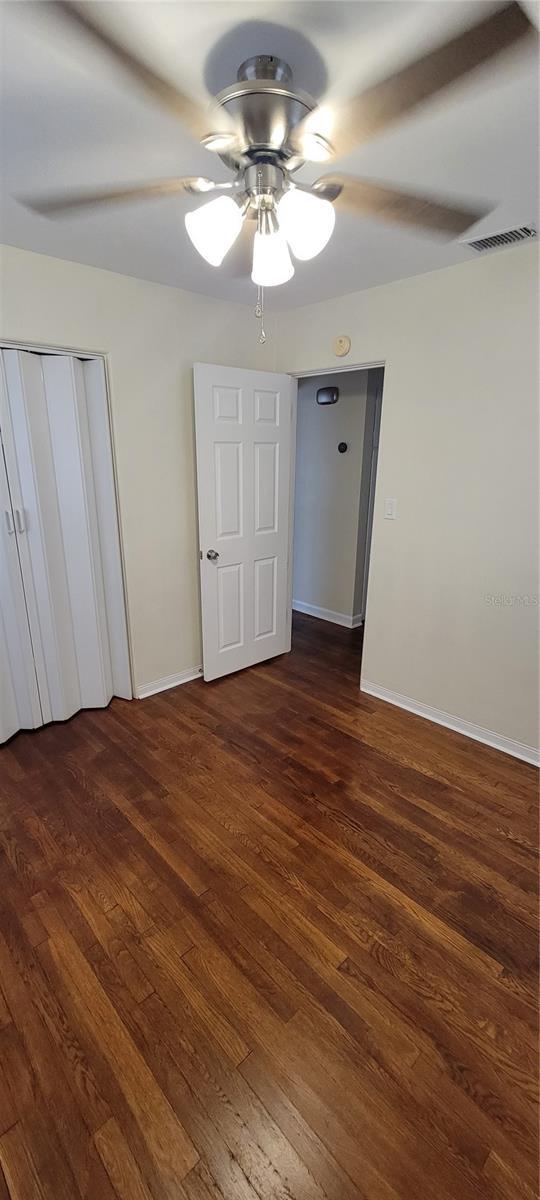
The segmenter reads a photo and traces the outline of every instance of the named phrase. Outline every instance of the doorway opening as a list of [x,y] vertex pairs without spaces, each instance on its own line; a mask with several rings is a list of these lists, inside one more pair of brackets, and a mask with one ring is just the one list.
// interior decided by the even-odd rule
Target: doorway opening
[[[290,652],[293,609],[322,634],[335,631],[361,645],[366,597],[383,378],[382,363],[301,376],[197,362],[194,366],[194,383],[203,667],[206,683]],[[319,389],[334,389],[334,403],[322,404]],[[293,536],[296,463],[296,528]],[[299,450],[295,455],[295,431]]]
[[318,640],[329,651],[349,658],[351,667],[359,681],[365,619],[384,375],[383,365],[309,375],[298,379],[292,597],[293,619],[292,648],[310,640],[314,653]]

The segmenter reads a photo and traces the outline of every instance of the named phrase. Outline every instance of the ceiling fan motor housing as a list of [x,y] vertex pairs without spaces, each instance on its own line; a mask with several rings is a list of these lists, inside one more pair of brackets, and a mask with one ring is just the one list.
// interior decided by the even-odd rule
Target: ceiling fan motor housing
[[250,81],[264,79],[291,85],[293,77],[291,68],[284,60],[272,55],[256,55],[245,60],[237,70],[237,81]]
[[259,195],[274,195],[282,191],[284,186],[284,170],[273,161],[265,161],[264,157],[245,168],[243,175],[244,188],[249,196],[256,200]]
[[232,118],[239,137],[238,149],[219,155],[227,165],[237,170],[262,156],[287,166],[287,160],[291,160],[288,169],[296,169],[302,165],[302,160],[289,142],[292,131],[316,106],[316,102],[308,94],[294,89],[291,67],[276,56],[260,55],[246,60],[239,68],[237,82],[217,94],[217,102]]

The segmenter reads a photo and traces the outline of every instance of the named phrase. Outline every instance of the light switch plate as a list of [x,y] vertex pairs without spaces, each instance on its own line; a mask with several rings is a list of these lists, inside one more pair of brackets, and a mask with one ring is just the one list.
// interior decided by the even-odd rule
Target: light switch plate
[[397,501],[394,497],[385,499],[384,512],[384,518],[392,520],[396,519],[397,511]]

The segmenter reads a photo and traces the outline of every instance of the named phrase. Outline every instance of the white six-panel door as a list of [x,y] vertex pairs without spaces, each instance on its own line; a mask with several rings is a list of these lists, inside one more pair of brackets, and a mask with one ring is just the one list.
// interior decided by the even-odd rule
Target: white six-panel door
[[292,539],[292,478],[297,382],[287,375],[196,363],[194,370],[204,679],[211,680],[290,650],[291,636],[290,560]]

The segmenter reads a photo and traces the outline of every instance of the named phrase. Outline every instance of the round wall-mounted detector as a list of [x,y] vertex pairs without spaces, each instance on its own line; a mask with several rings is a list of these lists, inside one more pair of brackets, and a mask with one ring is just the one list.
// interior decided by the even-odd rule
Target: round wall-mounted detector
[[340,335],[335,338],[333,347],[335,355],[339,357],[347,356],[351,348],[351,339],[346,335]]

